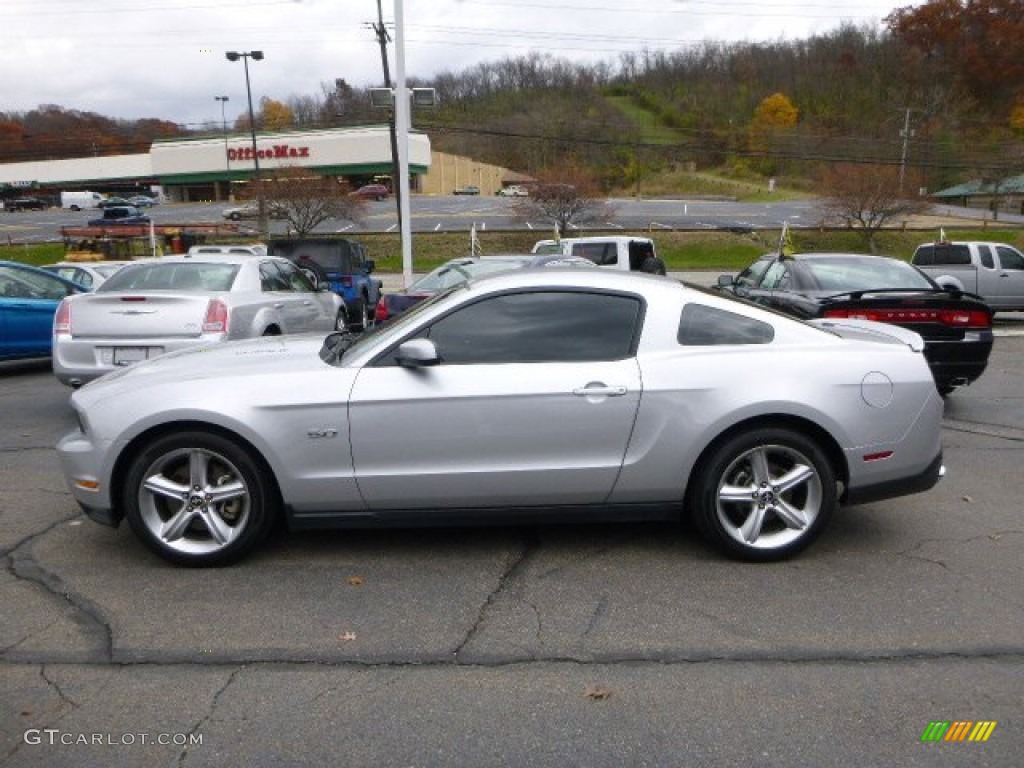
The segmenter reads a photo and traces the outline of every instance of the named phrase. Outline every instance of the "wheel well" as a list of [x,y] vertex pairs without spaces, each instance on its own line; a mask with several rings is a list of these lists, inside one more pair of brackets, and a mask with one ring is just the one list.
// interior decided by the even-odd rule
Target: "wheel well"
[[[250,458],[259,464],[263,477],[269,480],[273,491],[280,503],[281,492],[272,469],[258,449],[250,442],[231,430],[203,422],[181,421],[159,425],[139,434],[127,444],[118,457],[111,474],[111,488],[118,488],[122,486],[134,458],[139,455],[147,444],[166,435],[187,431],[199,431],[217,435],[233,442],[246,451]],[[112,506],[123,514],[120,508],[121,498],[112,496],[111,501]]]
[[275,325],[269,325],[263,332],[262,336],[277,336],[282,335],[279,327]]
[[[849,477],[848,466],[841,448],[831,435],[816,423],[802,417],[785,414],[777,414],[756,417],[738,423],[721,433],[704,448],[697,460],[691,473],[692,477],[703,471],[703,466],[714,451],[725,441],[737,434],[763,428],[786,428],[803,434],[812,439],[820,446],[831,466],[837,479],[845,489],[848,484]],[[690,508],[690,495],[693,491],[694,483],[688,481],[683,510]]]

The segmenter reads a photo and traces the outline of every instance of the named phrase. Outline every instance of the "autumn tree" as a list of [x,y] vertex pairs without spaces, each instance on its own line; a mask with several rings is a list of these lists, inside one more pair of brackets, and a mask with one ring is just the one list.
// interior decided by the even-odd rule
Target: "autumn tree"
[[776,173],[779,165],[778,160],[769,157],[773,151],[777,149],[780,142],[797,124],[799,111],[785,94],[777,92],[764,98],[755,109],[749,128],[749,147],[752,152],[763,157],[761,164],[763,172],[770,174]]
[[[260,183],[265,203],[275,216],[286,221],[290,231],[299,237],[305,237],[323,222],[333,219],[347,220],[355,222],[361,220],[365,210],[365,204],[361,198],[350,194],[352,190],[347,184],[333,177],[320,176],[307,169],[295,167],[286,167],[274,171]],[[258,197],[258,189],[251,192],[254,197]]]
[[514,216],[521,221],[541,221],[548,225],[556,227],[560,237],[566,235],[570,229],[587,224],[606,220],[614,214],[614,208],[609,205],[598,189],[598,185],[592,175],[580,168],[575,167],[559,174],[545,174],[531,187],[529,197],[518,198],[514,208]]
[[871,253],[877,252],[875,237],[879,230],[895,219],[924,212],[929,206],[926,200],[918,198],[907,198],[903,193],[902,188],[918,189],[917,179],[902,178],[898,166],[848,163],[839,163],[829,166],[821,175],[820,190],[825,199],[822,207],[825,219],[852,228],[859,228]]
[[1024,80],[1024,58],[1020,53],[1020,43],[1024,36],[1024,0],[930,0],[924,4],[899,8],[886,17],[886,23],[893,34],[917,55],[926,58],[931,64],[929,73],[947,77],[960,87],[963,93],[980,104],[987,106],[990,114],[1007,114],[1014,99],[1022,94],[1021,85]]

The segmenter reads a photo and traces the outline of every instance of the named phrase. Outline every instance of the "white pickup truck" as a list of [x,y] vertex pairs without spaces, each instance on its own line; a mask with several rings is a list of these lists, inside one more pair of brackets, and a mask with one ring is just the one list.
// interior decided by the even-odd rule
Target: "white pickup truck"
[[595,236],[590,237],[562,238],[558,240],[540,240],[533,246],[532,253],[539,254],[558,254],[586,258],[601,267],[666,275],[666,265],[657,255],[654,243],[650,238],[625,236]]
[[942,241],[919,245],[910,262],[926,273],[941,286],[975,294],[981,297],[993,311],[1005,311],[1024,310],[1024,253],[1007,244],[979,241]]

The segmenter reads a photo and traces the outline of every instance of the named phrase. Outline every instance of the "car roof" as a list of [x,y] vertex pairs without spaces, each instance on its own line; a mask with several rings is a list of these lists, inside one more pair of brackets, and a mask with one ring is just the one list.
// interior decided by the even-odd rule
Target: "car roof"
[[277,261],[288,262],[288,260],[281,257],[261,253],[257,254],[248,251],[244,252],[239,251],[226,253],[222,252],[216,253],[174,254],[168,255],[147,261],[146,263],[207,263],[230,264],[242,264],[250,261],[255,257],[264,260],[270,259]]

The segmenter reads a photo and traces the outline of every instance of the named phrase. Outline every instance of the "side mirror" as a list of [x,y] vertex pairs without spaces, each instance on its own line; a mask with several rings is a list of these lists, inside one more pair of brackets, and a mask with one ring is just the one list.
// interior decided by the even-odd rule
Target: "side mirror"
[[436,366],[441,362],[435,344],[431,340],[423,338],[417,338],[402,343],[395,352],[395,360],[400,366],[408,368],[418,368]]
[[717,285],[720,287],[729,287],[735,284],[735,279],[733,275],[725,274],[718,276],[717,281]]

